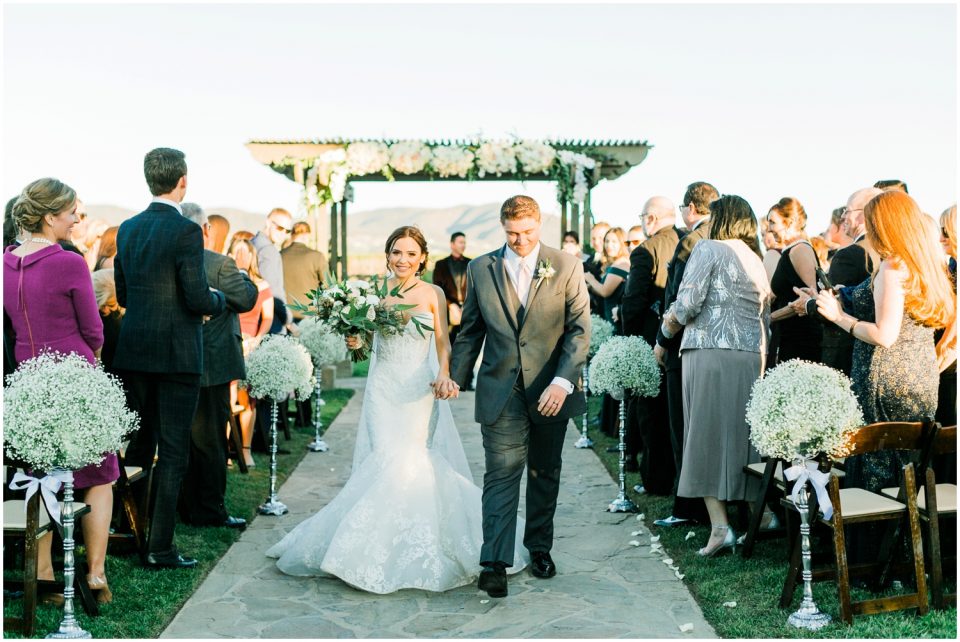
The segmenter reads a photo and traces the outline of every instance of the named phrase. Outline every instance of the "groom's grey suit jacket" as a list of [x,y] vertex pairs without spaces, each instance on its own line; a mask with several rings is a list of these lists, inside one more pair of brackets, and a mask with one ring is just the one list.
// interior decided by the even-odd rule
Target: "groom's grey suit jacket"
[[[579,379],[588,354],[590,328],[589,301],[581,262],[578,258],[541,244],[538,265],[548,261],[557,273],[540,281],[535,271],[523,315],[519,315],[519,299],[506,271],[503,248],[472,260],[468,267],[468,294],[464,306],[461,327],[454,346],[451,364],[451,377],[462,387],[483,346],[483,356],[476,384],[475,421],[489,425],[498,420],[518,378],[522,375],[530,416],[535,423],[554,422],[582,414],[587,407]],[[538,399],[554,377],[561,377],[574,384],[574,392],[567,397],[557,417],[545,417],[537,411]]]

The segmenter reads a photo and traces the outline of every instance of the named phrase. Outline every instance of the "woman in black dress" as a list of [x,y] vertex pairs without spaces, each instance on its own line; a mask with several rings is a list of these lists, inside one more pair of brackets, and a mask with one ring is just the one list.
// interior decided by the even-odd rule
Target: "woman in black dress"
[[816,291],[816,269],[819,265],[816,253],[806,237],[806,213],[799,201],[786,196],[771,208],[767,216],[770,231],[783,243],[783,248],[771,281],[771,288],[774,294],[773,312],[770,319],[778,340],[777,364],[793,359],[800,359],[820,363],[822,332],[819,320],[810,316],[799,316],[788,304],[796,298],[794,288],[810,288]]

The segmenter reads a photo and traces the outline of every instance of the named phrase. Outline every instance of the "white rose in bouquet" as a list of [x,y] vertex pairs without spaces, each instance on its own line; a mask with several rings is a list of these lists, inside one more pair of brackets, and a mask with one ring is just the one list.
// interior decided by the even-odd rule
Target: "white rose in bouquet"
[[358,142],[348,145],[346,152],[346,160],[347,168],[350,174],[360,176],[380,172],[388,165],[390,158],[389,151],[386,145],[377,141]]
[[365,296],[365,300],[367,304],[375,306],[380,303],[380,298],[376,295],[370,294]]
[[516,157],[512,145],[507,142],[487,142],[480,145],[476,153],[476,163],[479,170],[479,176],[483,177],[487,173],[492,173],[499,176],[505,173],[514,173],[516,169]]
[[556,150],[548,144],[537,141],[523,141],[514,146],[514,150],[516,157],[524,171],[529,174],[547,173],[557,155]]
[[458,176],[465,179],[469,171],[473,167],[474,159],[474,154],[470,150],[456,146],[439,146],[432,149],[433,157],[430,163],[441,177]]
[[391,167],[399,173],[408,175],[417,173],[423,170],[431,159],[433,155],[429,147],[417,141],[401,141],[390,146],[389,153],[390,158],[389,162]]

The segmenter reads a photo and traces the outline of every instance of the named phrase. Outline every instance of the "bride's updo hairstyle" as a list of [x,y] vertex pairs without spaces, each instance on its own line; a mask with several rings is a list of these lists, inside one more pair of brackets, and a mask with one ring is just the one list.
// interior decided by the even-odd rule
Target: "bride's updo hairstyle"
[[409,238],[415,241],[418,245],[423,255],[422,261],[416,272],[417,276],[422,275],[426,270],[429,253],[426,240],[419,228],[415,226],[401,226],[393,231],[388,238],[385,245],[385,252],[388,261],[391,253],[397,240],[404,238]]
[[32,233],[39,233],[42,229],[44,215],[57,215],[73,205],[76,200],[76,192],[69,186],[54,178],[41,178],[31,183],[24,188],[14,204],[12,210],[12,215],[15,222],[22,230]]

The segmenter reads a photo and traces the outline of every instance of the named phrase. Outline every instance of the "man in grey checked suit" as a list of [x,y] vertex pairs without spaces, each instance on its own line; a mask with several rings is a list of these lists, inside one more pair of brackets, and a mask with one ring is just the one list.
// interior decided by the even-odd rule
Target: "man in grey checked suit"
[[476,419],[481,425],[486,465],[482,498],[483,536],[480,564],[484,567],[477,586],[493,597],[507,596],[506,568],[512,566],[521,477],[525,463],[528,469],[524,544],[531,554],[533,575],[543,578],[553,577],[557,571],[550,554],[561,467],[561,452],[568,420],[586,411],[585,396],[578,384],[588,350],[590,326],[588,297],[581,262],[575,257],[539,243],[541,219],[538,203],[528,196],[515,196],[503,203],[500,219],[508,241],[502,248],[471,261],[467,274],[468,292],[463,311],[463,323],[452,351],[451,378],[464,388],[472,365],[483,347],[483,357],[476,383]]

